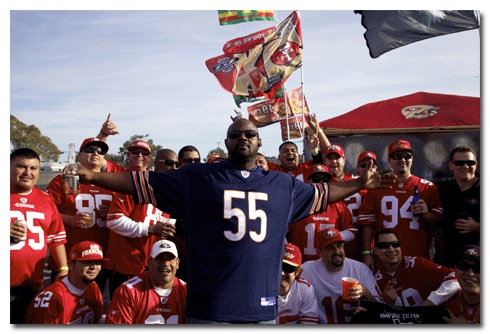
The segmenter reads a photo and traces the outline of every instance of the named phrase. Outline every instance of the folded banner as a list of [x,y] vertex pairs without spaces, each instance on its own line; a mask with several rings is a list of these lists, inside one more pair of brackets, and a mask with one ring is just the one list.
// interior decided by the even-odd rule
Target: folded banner
[[[283,142],[284,141],[292,139],[302,138],[303,124],[303,117],[301,116],[297,116],[295,117],[289,118],[288,122],[285,120],[280,122],[281,132]],[[305,130],[310,127],[309,126],[306,122],[305,125]],[[289,123],[289,139],[288,137],[287,128]]]
[[274,14],[273,10],[218,10],[219,18],[220,25],[229,25],[244,22],[264,20],[267,21],[274,21]]
[[360,305],[368,311],[362,311],[357,315],[352,318],[352,324],[420,324],[424,325],[429,324],[447,324],[442,318],[444,316],[449,317],[449,313],[447,311],[445,306],[417,306],[407,307],[397,306],[376,302],[363,300]]
[[233,94],[252,97],[264,96],[271,100],[293,71],[301,67],[303,46],[300,22],[297,11],[289,16],[275,28],[267,29],[251,35],[233,40],[225,44],[225,54],[205,61],[209,71],[214,74],[223,88]]
[[360,10],[356,10],[355,13],[362,15],[362,24],[366,29],[364,36],[372,58],[376,58],[384,53],[399,47],[415,42],[429,38],[477,28],[479,27],[479,20],[475,11],[471,10]]
[[[293,90],[287,93],[289,106],[290,110],[290,113],[295,114],[301,114],[303,111],[303,98],[302,89],[301,87]],[[309,112],[307,103],[305,98],[304,100],[305,104],[304,109],[304,113],[307,114]]]

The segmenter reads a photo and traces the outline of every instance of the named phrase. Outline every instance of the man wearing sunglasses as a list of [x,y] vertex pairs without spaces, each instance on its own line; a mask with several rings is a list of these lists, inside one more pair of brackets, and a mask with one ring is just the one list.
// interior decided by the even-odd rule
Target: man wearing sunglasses
[[[123,193],[132,195],[138,205],[149,203],[179,219],[183,219],[188,263],[187,288],[187,323],[209,324],[226,323],[241,323],[274,324],[277,316],[277,296],[279,292],[282,254],[287,225],[327,209],[327,204],[338,201],[364,188],[371,189],[390,186],[394,181],[389,169],[381,171],[364,173],[361,178],[338,185],[331,185],[323,183],[308,185],[284,173],[263,170],[255,165],[260,140],[257,127],[248,119],[237,119],[227,130],[225,142],[228,152],[228,159],[219,163],[199,163],[163,173],[145,171],[126,173],[93,173],[81,166],[77,172],[82,183],[93,183]],[[175,234],[175,228],[166,228],[168,234]]]
[[476,171],[477,165],[477,157],[475,152],[472,148],[465,146],[459,146],[452,150],[449,157],[449,166],[454,175],[454,179],[442,181],[437,184],[441,198],[444,211],[444,216],[440,225],[442,230],[442,265],[452,268],[455,263],[456,250],[465,245],[473,244],[478,245],[480,242],[480,184],[479,175]]
[[[326,229],[317,234],[315,245],[319,250],[321,257],[319,260],[304,262],[302,266],[304,270],[302,275],[309,283],[313,285],[317,302],[319,323],[326,324],[341,324],[350,323],[356,307],[360,305],[360,300],[380,301],[380,297],[376,289],[376,283],[373,274],[366,265],[361,262],[346,258],[344,248],[345,242],[340,232],[336,229]],[[358,280],[358,285],[349,291],[347,301],[342,296],[342,277],[349,277]]]
[[[150,204],[140,205],[135,205],[132,196],[116,193],[111,203],[107,217],[107,226],[110,230],[107,257],[111,260],[103,265],[108,272],[111,299],[115,290],[125,281],[142,273],[147,265],[150,248],[159,238],[166,236],[163,232],[165,221],[170,215],[162,212]],[[151,151],[149,143],[143,140],[135,140],[128,147],[128,156],[129,166],[128,171],[146,171],[151,157]]]
[[190,145],[189,145],[182,147],[178,154],[178,159],[181,167],[182,166],[194,163],[200,163],[201,161],[199,152],[196,147]]
[[[350,243],[355,237],[357,233],[357,229],[353,224],[352,216],[350,211],[342,201],[334,203],[330,203],[326,212],[310,216],[293,224],[290,224],[288,228],[287,239],[289,242],[299,247],[302,256],[303,262],[315,260],[321,257],[315,246],[314,242],[316,235],[327,228],[334,228],[339,230],[342,236],[343,240]],[[318,183],[328,183],[332,177],[328,172],[328,168],[324,165],[318,164],[309,168],[305,174],[306,179],[305,183],[309,184]],[[345,256],[350,257],[347,251]]]
[[[66,248],[69,249],[80,242],[87,241],[92,241],[98,243],[102,248],[105,254],[107,250],[109,235],[109,230],[106,225],[106,219],[110,204],[113,198],[114,192],[89,184],[79,184],[79,195],[69,195],[65,194],[62,175],[57,175],[49,184],[45,191],[50,195],[56,204],[60,213],[65,227],[67,240]],[[103,167],[106,166],[105,155],[110,147],[103,141],[92,137],[84,140],[81,145],[79,150],[78,157],[81,165],[93,172],[101,172]],[[97,277],[96,281],[102,293],[104,290],[107,279],[107,275],[104,268]],[[48,261],[50,270],[52,271],[51,280],[53,284],[59,269],[51,258]],[[114,172],[113,165],[107,165],[107,172]]]
[[176,169],[180,167],[180,164],[178,160],[177,155],[173,150],[169,149],[162,149],[157,152],[157,153],[155,157],[154,164],[154,171],[157,172],[164,172],[164,171]]
[[457,251],[455,269],[457,279],[461,288],[461,290],[444,304],[448,309],[449,317],[442,317],[447,323],[456,324],[473,324],[480,323],[480,247],[475,245],[468,245],[462,247]]
[[314,324],[318,323],[317,303],[314,292],[313,286],[304,279],[300,277],[303,270],[301,267],[302,259],[301,253],[298,247],[293,244],[285,243],[284,250],[281,281],[278,298],[278,313],[276,321],[277,324]]
[[388,304],[398,306],[427,306],[440,305],[446,301],[459,291],[460,287],[458,283],[453,269],[443,267],[433,262],[421,257],[403,256],[398,237],[392,230],[385,229],[376,233],[374,239],[374,252],[376,257],[380,263],[379,270],[374,274],[379,289],[379,293],[382,297],[382,301]]
[[[388,162],[391,167],[396,178],[396,183],[391,189],[368,191],[363,200],[359,212],[359,218],[357,224],[362,225],[363,262],[375,271],[373,258],[370,254],[373,234],[383,229],[389,229],[395,231],[402,240],[401,248],[405,255],[423,257],[430,260],[430,248],[433,237],[432,227],[442,218],[442,207],[437,188],[433,183],[411,174],[411,168],[413,161],[413,150],[408,141],[398,139],[388,145]],[[420,199],[413,205],[414,186],[418,186]]]

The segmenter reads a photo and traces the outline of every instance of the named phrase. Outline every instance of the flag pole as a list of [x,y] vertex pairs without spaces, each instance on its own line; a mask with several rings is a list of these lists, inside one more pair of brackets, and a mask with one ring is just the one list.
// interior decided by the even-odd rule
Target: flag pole
[[[304,89],[303,72],[303,61],[302,59],[301,68],[301,84],[302,104],[302,131],[301,135],[303,139],[303,158],[303,162],[307,162],[305,161],[304,160],[306,159],[305,146],[305,133],[306,135],[305,126],[305,117],[304,113],[305,97]],[[300,14],[298,9],[297,11],[298,15],[298,18],[300,18]]]

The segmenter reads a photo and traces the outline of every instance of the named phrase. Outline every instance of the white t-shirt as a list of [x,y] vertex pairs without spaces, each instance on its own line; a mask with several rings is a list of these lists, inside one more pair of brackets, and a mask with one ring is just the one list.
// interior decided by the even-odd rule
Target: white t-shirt
[[277,304],[278,308],[278,313],[276,321],[277,324],[294,324],[298,323],[305,324],[314,324],[318,323],[317,304],[314,292],[313,286],[303,278],[299,278],[301,279],[293,281],[290,291],[284,297],[279,295]]

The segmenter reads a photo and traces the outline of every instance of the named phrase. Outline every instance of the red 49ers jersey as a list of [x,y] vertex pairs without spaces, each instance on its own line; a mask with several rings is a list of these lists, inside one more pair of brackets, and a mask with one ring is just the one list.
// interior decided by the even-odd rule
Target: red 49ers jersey
[[341,202],[328,204],[327,211],[317,215],[313,215],[288,226],[287,240],[292,244],[296,245],[300,249],[302,256],[302,262],[314,260],[320,258],[314,245],[315,235],[322,230],[329,228],[334,228],[340,230],[344,240],[349,242],[354,239],[358,229],[354,227],[352,223],[352,215],[345,205]]
[[51,249],[66,243],[66,236],[64,227],[59,213],[54,203],[49,196],[36,187],[33,187],[31,192],[26,195],[10,192],[10,221],[23,220],[27,221],[27,236],[26,240],[15,243],[10,243],[10,287],[30,285],[39,290],[43,287],[43,269],[48,246]]
[[[109,231],[106,226],[106,220],[100,217],[99,210],[100,204],[109,205],[113,198],[113,192],[93,185],[88,185],[80,184],[78,195],[66,195],[63,188],[62,175],[58,175],[51,181],[45,191],[51,196],[57,206],[60,213],[73,216],[78,212],[88,213],[94,217],[94,225],[89,228],[76,227],[65,224],[67,240],[66,250],[68,251],[77,243],[87,240],[97,242],[102,248],[105,255],[107,249]],[[49,266],[51,269],[58,270],[58,268]],[[51,260],[50,265],[54,264]]]
[[291,175],[296,178],[304,182],[304,178],[303,174],[312,166],[313,166],[313,160],[309,160],[300,164],[292,171],[288,171],[286,170],[282,167],[280,165],[269,162],[268,164],[269,168],[269,170],[274,171],[278,171]]
[[67,276],[59,280],[45,288],[33,299],[26,314],[25,320],[26,324],[94,324],[98,323],[103,313],[103,297],[96,283],[94,282],[89,283],[84,290],[79,290],[69,283]]
[[117,288],[108,307],[106,320],[105,324],[183,324],[188,321],[185,314],[186,304],[186,283],[175,277],[171,293],[166,297],[162,297],[157,294],[149,278],[149,272],[145,271],[142,275],[136,276],[125,282]]
[[[420,257],[413,257],[405,256],[394,275],[387,274],[382,264],[375,275],[375,277],[379,290],[379,295],[382,296],[382,292],[388,282],[391,281],[398,296],[395,305],[400,306],[420,306],[429,296],[431,292],[436,290],[445,282],[457,282],[454,270],[449,268],[443,267],[424,258]],[[456,288],[458,290],[459,284]]]
[[480,323],[480,303],[474,305],[470,305],[466,303],[462,296],[462,292],[461,290],[452,297],[445,303],[442,305],[449,307],[456,317],[462,316],[466,319],[468,324]]
[[406,255],[420,256],[430,260],[429,250],[432,238],[431,226],[421,218],[413,215],[412,210],[412,202],[414,191],[414,186],[417,185],[419,189],[419,195],[426,203],[429,211],[442,217],[442,206],[439,197],[437,187],[431,182],[412,175],[403,182],[394,184],[391,189],[378,189],[368,191],[362,203],[359,214],[358,225],[370,225],[374,227],[374,233],[386,228],[392,230],[397,234],[401,244],[402,253]]
[[[117,229],[111,227],[107,256],[111,260],[104,264],[105,268],[117,271],[119,273],[127,275],[137,275],[143,272],[152,246],[159,238],[152,236],[127,237],[117,233]],[[140,205],[135,205],[132,196],[120,194],[116,193],[113,201],[110,206],[109,212],[107,216],[107,221],[115,220],[122,217],[127,217],[138,223],[148,223],[151,225],[159,222],[163,222],[169,215],[160,211],[150,204]]]

